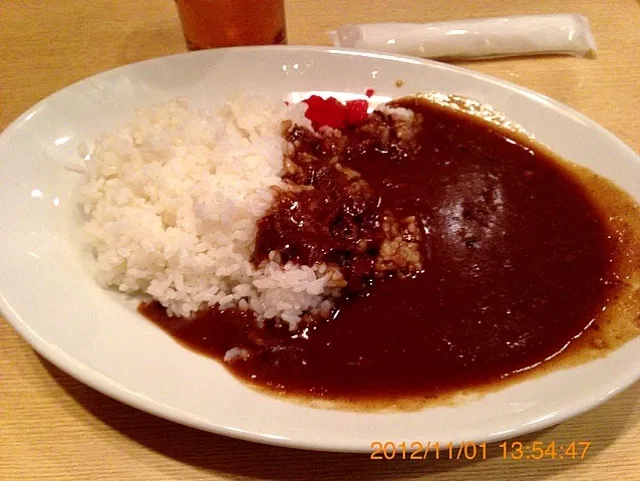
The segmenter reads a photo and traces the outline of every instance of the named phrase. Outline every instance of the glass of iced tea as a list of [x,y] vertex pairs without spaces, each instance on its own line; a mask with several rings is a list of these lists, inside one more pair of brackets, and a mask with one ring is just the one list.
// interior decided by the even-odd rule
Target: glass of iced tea
[[286,33],[284,0],[176,0],[176,3],[188,49],[195,50],[211,48],[250,45],[286,44]]

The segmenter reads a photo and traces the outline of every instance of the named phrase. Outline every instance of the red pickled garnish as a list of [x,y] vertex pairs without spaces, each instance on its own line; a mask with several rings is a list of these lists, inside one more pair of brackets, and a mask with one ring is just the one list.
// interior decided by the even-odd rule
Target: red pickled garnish
[[312,126],[317,130],[323,126],[327,126],[340,129],[345,127],[346,123],[346,117],[345,106],[336,99],[332,97],[325,99],[317,95],[313,95],[304,101],[308,106],[305,116],[312,122]]
[[369,98],[371,98],[374,94],[375,93],[374,89],[372,89],[370,88],[366,90],[365,95]]
[[312,126],[316,130],[324,126],[340,129],[344,129],[348,126],[353,126],[363,122],[367,117],[368,101],[363,99],[347,101],[346,105],[339,102],[336,98],[332,97],[325,99],[317,95],[313,95],[303,101],[309,106],[304,116],[312,121]]
[[368,113],[367,114],[368,104],[367,100],[362,99],[358,100],[351,100],[346,102],[347,119],[346,120],[347,125],[354,126],[359,124],[363,122],[367,119]]

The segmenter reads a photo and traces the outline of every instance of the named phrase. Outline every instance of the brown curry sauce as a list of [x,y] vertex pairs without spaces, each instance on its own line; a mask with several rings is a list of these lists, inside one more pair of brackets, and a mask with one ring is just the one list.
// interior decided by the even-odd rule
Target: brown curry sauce
[[[258,328],[251,312],[208,310],[191,319],[170,318],[158,304],[141,304],[140,311],[185,345],[219,360],[233,347],[243,347],[252,352],[248,359],[225,364],[233,374],[261,388],[298,397],[387,404],[403,399],[426,399],[495,382],[536,366],[553,357],[566,359],[568,354],[601,353],[637,335],[638,302],[631,276],[637,272],[637,209],[631,198],[607,181],[559,159],[531,141],[465,114],[419,99],[404,99],[395,104],[412,110],[421,117],[419,133],[409,142],[372,129],[352,128],[340,138],[340,167],[355,171],[369,186],[354,196],[349,182],[322,167],[322,161],[291,174],[297,182],[316,187],[295,198],[280,195],[270,212],[260,222],[253,260],[257,265],[276,249],[286,259],[302,263],[333,262],[345,270],[348,286],[328,320],[318,320],[291,334],[285,327]],[[385,213],[401,218],[414,216],[420,229],[420,270],[375,276],[371,266],[381,242],[380,226]],[[336,156],[336,144],[313,141],[294,129],[289,131],[290,140],[298,140],[293,156],[308,153],[323,161]],[[379,113],[375,122],[389,124],[390,119]],[[367,247],[355,248],[364,237]]]

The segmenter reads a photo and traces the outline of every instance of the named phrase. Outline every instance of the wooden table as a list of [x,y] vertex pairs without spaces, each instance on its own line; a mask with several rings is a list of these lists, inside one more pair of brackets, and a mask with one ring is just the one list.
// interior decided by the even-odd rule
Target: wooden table
[[[539,440],[563,443],[581,439],[592,443],[586,460],[502,461],[493,445],[490,459],[482,461],[370,461],[367,456],[297,451],[242,442],[176,425],[120,404],[80,384],[35,354],[14,332],[5,320],[0,318],[0,480],[48,479],[85,480],[287,479],[312,480],[340,479],[359,480],[405,479],[490,480],[640,480],[640,383],[593,411],[545,431],[525,437],[527,441]],[[431,21],[470,17],[539,13],[579,12],[588,16],[599,47],[597,60],[565,57],[551,57],[470,62],[465,66],[526,86],[565,103],[591,117],[640,152],[640,6],[636,0],[495,0],[491,2],[398,0],[361,2],[340,0],[287,0],[288,31],[290,44],[327,44],[326,31],[347,22],[405,21]],[[166,0],[39,0],[3,0],[0,11],[0,130],[36,101],[73,82],[115,66],[185,50],[173,2]]]

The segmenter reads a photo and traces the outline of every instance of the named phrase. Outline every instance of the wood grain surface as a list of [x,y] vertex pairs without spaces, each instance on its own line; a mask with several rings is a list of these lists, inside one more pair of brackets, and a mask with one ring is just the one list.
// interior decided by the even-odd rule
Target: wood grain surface
[[[464,461],[370,461],[366,455],[319,453],[264,446],[205,433],[164,421],[116,402],[82,385],[34,353],[4,319],[0,318],[0,480],[188,480],[207,479],[322,480],[333,479],[366,480],[444,479],[449,480],[640,480],[640,387],[638,383],[600,407],[550,429],[520,439],[529,442],[536,440],[566,444],[572,441],[591,441],[586,460],[503,461],[496,445],[491,446],[488,460]],[[369,0],[287,0],[288,37],[291,44],[327,44],[326,31],[345,23],[389,21],[433,21],[498,15],[578,12],[588,16],[598,45],[597,60],[566,57],[546,57],[467,62],[461,64],[535,90],[578,109],[640,152],[640,4],[634,0],[513,0],[473,1]],[[0,7],[0,130],[37,101],[71,83],[113,67],[185,50],[177,14],[171,0],[2,0]]]

